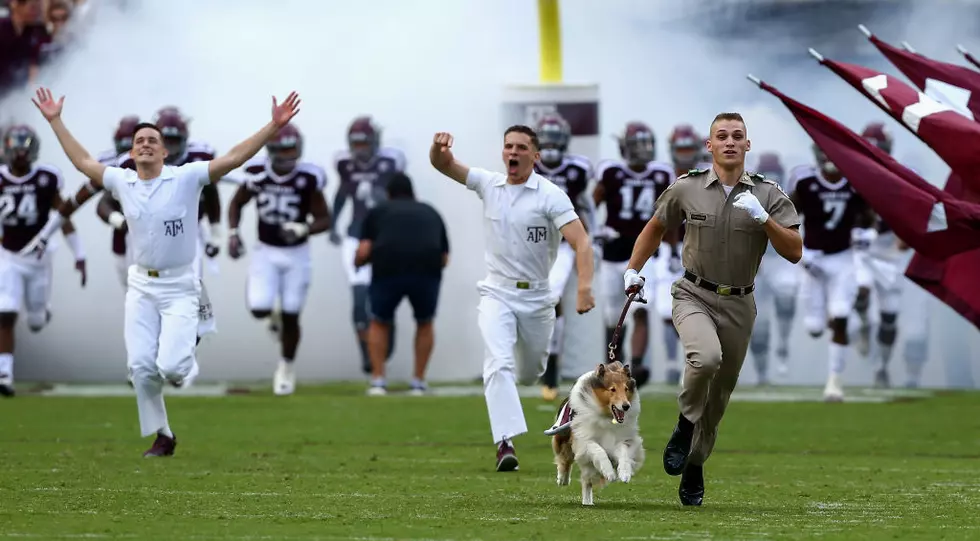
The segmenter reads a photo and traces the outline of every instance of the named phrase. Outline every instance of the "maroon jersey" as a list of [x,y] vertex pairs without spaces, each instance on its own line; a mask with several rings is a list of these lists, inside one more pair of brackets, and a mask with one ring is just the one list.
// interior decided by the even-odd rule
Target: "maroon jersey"
[[847,180],[843,178],[835,182],[829,182],[814,166],[798,166],[790,173],[790,185],[794,186],[794,197],[798,205],[797,212],[803,215],[803,240],[806,248],[830,254],[841,252],[850,248],[851,242],[851,232],[858,218],[867,208],[866,203],[853,189]]
[[625,163],[609,160],[600,161],[597,171],[598,182],[603,186],[606,211],[605,225],[618,233],[619,237],[605,243],[603,249],[603,260],[618,262],[629,259],[636,239],[654,213],[655,201],[669,185],[674,177],[672,167],[665,163],[650,161],[642,172],[632,171]]
[[[590,208],[589,197],[587,189],[593,174],[591,162],[586,157],[574,155],[565,155],[561,163],[554,168],[550,168],[540,162],[535,162],[534,171],[547,178],[565,192],[569,197],[576,211],[582,214]],[[560,242],[568,242],[562,235]]]
[[314,193],[321,192],[325,188],[326,176],[325,171],[319,166],[301,161],[290,174],[278,176],[272,169],[267,158],[263,157],[252,160],[245,165],[245,176],[244,187],[256,198],[258,213],[258,240],[265,244],[275,246],[294,246],[307,242],[307,238],[300,239],[296,242],[288,243],[282,236],[282,224],[289,222],[306,222],[309,215]]
[[63,187],[63,178],[56,168],[44,165],[35,165],[26,175],[19,177],[12,174],[7,165],[1,165],[0,170],[0,221],[3,227],[2,247],[11,252],[19,252],[40,232],[54,207],[55,200]]
[[[96,159],[102,164],[108,166],[115,166],[128,160],[132,166],[131,168],[135,168],[135,164],[129,159],[128,154],[118,154],[113,150],[107,150],[100,154]],[[124,256],[126,252],[126,232],[118,229],[112,228],[112,252],[117,255]],[[122,212],[121,204],[108,192],[106,192],[113,209],[119,212]]]

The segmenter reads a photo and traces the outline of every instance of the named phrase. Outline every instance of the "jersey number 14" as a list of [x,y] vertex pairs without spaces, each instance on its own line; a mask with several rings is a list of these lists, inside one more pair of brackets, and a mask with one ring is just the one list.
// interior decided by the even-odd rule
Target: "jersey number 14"
[[621,186],[620,193],[622,204],[619,214],[619,218],[623,220],[632,220],[637,217],[645,221],[651,218],[654,210],[655,192],[653,186],[645,186],[640,188],[638,196],[634,197],[635,192],[633,186]]

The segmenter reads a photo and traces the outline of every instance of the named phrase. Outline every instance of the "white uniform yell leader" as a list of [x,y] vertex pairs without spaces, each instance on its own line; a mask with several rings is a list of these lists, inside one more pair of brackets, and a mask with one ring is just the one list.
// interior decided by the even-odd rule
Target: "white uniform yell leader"
[[[481,298],[478,308],[478,322],[485,345],[483,380],[493,440],[497,447],[497,472],[518,470],[518,461],[511,439],[528,431],[517,388],[517,380],[530,384],[543,372],[550,338],[554,327],[557,298],[549,288],[549,272],[556,258],[560,232],[575,250],[578,281],[576,310],[581,314],[595,307],[592,290],[594,259],[590,240],[567,194],[544,177],[533,172],[534,163],[540,158],[537,135],[530,127],[514,125],[505,131],[502,157],[508,173],[504,174],[466,166],[455,160],[451,150],[453,139],[449,133],[436,133],[430,151],[430,161],[437,170],[476,193],[483,200],[487,277],[477,284]],[[520,341],[522,348],[522,363],[518,366],[514,350]]]
[[[176,167],[163,165],[167,154],[160,131],[153,123],[137,125],[131,155],[136,163],[136,171],[107,166],[94,159],[68,131],[61,119],[64,96],[55,102],[49,89],[40,88],[34,103],[49,122],[70,161],[96,188],[103,187],[119,200],[128,224],[134,262],[130,267],[126,296],[124,336],[130,372],[136,394],[141,432],[144,437],[156,434],[156,441],[143,456],[168,456],[173,454],[177,441],[169,425],[162,392],[165,380],[177,387],[185,386],[197,375],[198,367],[195,357],[201,284],[194,266],[198,240],[198,203],[203,186],[217,181],[249,160],[298,112],[299,99],[295,91],[280,105],[273,96],[272,120],[256,133],[220,157]],[[43,253],[46,241],[60,226],[62,216],[70,215],[76,207],[73,197],[65,203],[24,251]],[[83,186],[79,193],[91,193],[91,187]]]

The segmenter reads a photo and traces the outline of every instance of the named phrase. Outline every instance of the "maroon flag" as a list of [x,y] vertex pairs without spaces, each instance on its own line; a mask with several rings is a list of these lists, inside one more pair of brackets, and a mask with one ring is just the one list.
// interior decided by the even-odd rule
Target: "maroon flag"
[[815,143],[842,172],[854,188],[895,232],[897,236],[919,252],[932,259],[941,261],[953,255],[980,248],[980,204],[962,201],[932,185],[851,130],[823,114],[786,96],[771,86],[751,76],[751,80],[781,100]]
[[980,68],[980,61],[979,61],[961,45],[958,45],[957,48],[959,52],[963,55],[965,59],[975,66],[975,67]]
[[[916,252],[905,272],[908,278],[949,306],[980,329],[980,283],[976,280],[980,261],[980,250],[972,250],[951,257],[943,261],[938,261]],[[953,172],[947,181],[946,192],[954,197],[971,202],[980,202],[980,193],[972,193],[966,189],[958,176]]]
[[811,49],[811,53],[821,63],[862,93],[886,112],[899,121],[937,153],[953,170],[969,182],[973,189],[980,190],[980,124],[954,111],[952,107],[941,103],[920,92],[896,78],[861,66],[826,59]]
[[973,119],[980,120],[980,73],[966,67],[934,60],[913,52],[900,49],[880,40],[862,25],[860,28],[874,45],[916,86],[926,92],[944,96],[943,100],[954,103],[965,112],[972,113]]

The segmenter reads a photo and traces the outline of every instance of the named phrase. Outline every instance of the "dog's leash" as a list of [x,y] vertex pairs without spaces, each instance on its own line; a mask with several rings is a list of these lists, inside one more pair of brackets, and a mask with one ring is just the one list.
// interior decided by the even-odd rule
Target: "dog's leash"
[[[624,306],[620,317],[613,333],[612,340],[608,345],[608,356],[609,362],[615,361],[615,352],[621,331],[630,306],[637,296],[641,293],[639,289],[629,295]],[[637,301],[641,303],[645,301]]]

